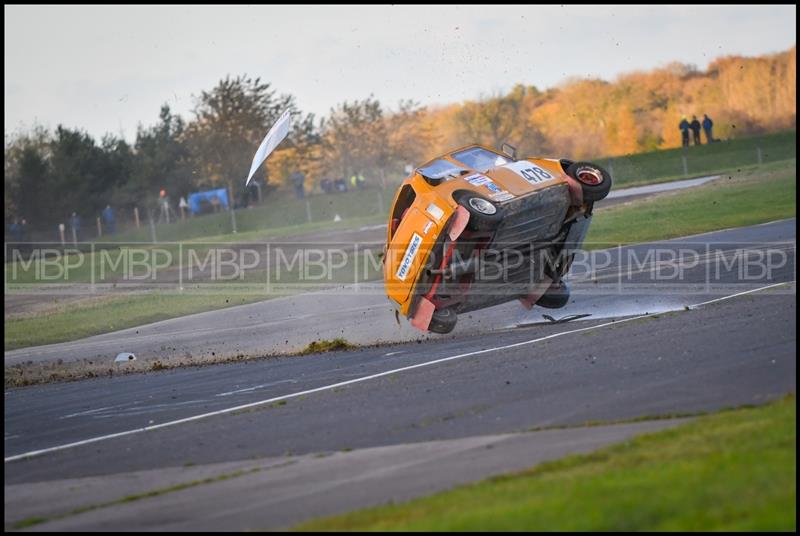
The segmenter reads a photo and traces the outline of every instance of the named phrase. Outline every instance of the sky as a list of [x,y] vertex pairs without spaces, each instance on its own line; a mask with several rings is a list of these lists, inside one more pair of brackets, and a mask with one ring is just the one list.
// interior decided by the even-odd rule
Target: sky
[[269,82],[277,92],[293,94],[301,110],[323,116],[339,103],[374,96],[391,110],[402,99],[411,99],[427,107],[456,103],[505,92],[518,83],[547,89],[573,78],[596,77],[611,81],[621,74],[660,67],[677,60],[703,69],[718,56],[738,54],[748,56],[785,51],[796,43],[796,6],[574,6],[564,5],[542,6],[449,5],[443,6],[374,5],[332,6],[5,6],[5,131],[7,136],[37,124],[53,129],[59,124],[84,130],[98,139],[107,132],[133,141],[138,125],[155,125],[162,103],[188,120],[199,92],[213,88],[222,77],[246,74]]

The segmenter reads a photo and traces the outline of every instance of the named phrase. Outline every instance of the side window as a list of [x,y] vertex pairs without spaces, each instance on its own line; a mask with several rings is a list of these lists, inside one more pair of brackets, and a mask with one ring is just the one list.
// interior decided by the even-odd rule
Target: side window
[[399,192],[392,211],[391,218],[391,224],[390,237],[393,236],[400,224],[407,211],[413,203],[416,197],[416,195],[411,185],[404,185]]

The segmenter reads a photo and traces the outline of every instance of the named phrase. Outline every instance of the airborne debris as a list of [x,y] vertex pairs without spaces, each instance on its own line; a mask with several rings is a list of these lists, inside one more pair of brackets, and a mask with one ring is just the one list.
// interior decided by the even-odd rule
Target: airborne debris
[[136,356],[132,353],[128,352],[124,352],[117,354],[117,355],[114,360],[115,364],[117,362],[125,362],[132,361],[136,360]]
[[289,110],[286,110],[275,123],[265,137],[254,155],[250,170],[246,182],[247,186],[258,168],[283,139],[287,136],[291,127],[291,116]]
[[593,316],[590,314],[580,314],[568,315],[563,317],[559,319],[556,319],[549,315],[543,314],[542,316],[547,320],[552,323],[564,323],[586,317]]

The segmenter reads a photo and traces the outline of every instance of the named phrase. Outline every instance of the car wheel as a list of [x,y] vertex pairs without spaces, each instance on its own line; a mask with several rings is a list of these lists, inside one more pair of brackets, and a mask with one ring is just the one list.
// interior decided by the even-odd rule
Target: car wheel
[[568,285],[562,281],[559,284],[551,286],[541,297],[535,304],[539,306],[552,309],[562,308],[567,305],[570,297],[570,293]]
[[473,231],[489,231],[494,230],[503,218],[502,208],[489,200],[479,195],[469,191],[461,191],[454,194],[455,200],[471,214],[467,228]]
[[610,191],[612,184],[612,180],[610,174],[604,169],[598,165],[586,162],[576,162],[567,167],[567,174],[578,182],[581,186],[584,200],[595,202],[604,199]]
[[450,333],[454,328],[457,322],[457,315],[451,308],[446,308],[434,311],[428,330],[435,333],[444,334]]

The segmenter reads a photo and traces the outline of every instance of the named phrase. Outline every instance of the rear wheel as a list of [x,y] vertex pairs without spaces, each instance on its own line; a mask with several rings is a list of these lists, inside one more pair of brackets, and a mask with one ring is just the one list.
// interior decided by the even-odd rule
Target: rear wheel
[[428,330],[435,333],[446,334],[453,330],[457,322],[457,315],[451,308],[446,308],[434,311]]
[[489,200],[479,195],[469,191],[461,191],[454,194],[455,200],[469,212],[470,216],[469,222],[467,228],[473,231],[489,231],[494,230],[503,219],[502,208],[498,206]]
[[610,174],[604,169],[598,165],[586,162],[574,162],[567,169],[567,174],[580,183],[582,190],[584,200],[593,202],[602,200],[607,196],[610,191],[612,184],[612,180]]
[[536,305],[546,308],[556,309],[565,307],[569,301],[570,295],[569,288],[565,282],[562,281],[557,284],[551,286],[541,297],[536,303]]

